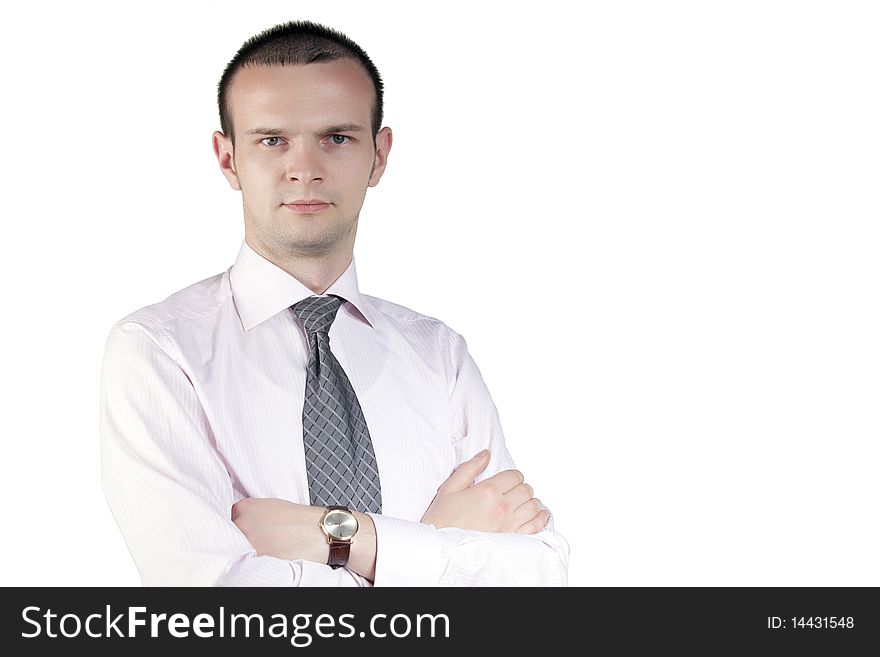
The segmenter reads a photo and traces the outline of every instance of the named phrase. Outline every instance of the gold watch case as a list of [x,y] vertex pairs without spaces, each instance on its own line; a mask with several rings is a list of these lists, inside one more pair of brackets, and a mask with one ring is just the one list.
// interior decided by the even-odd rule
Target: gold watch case
[[320,526],[329,540],[343,540],[350,541],[358,530],[358,522],[355,516],[349,510],[335,509],[328,509],[321,518]]

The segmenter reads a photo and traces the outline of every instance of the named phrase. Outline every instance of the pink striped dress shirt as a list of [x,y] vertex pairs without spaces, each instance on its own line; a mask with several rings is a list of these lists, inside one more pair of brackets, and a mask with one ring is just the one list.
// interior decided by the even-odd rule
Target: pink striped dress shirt
[[484,448],[491,450],[491,461],[478,480],[515,466],[507,449],[495,406],[463,338],[440,321],[359,291],[354,260],[325,293],[345,298],[330,331],[331,347],[355,389],[372,437],[382,488],[383,514],[372,514],[378,538],[374,583],[349,570],[308,561],[259,556],[231,519],[231,505],[243,498],[279,498],[302,504],[310,504],[302,435],[302,412],[309,348],[306,332],[289,307],[314,293],[292,276],[255,252],[243,241],[234,266],[119,320],[108,333],[102,365],[100,423],[103,490],[145,586],[454,586],[567,585],[569,545],[550,522],[535,535],[491,533],[437,527],[419,522],[438,489],[458,465]]

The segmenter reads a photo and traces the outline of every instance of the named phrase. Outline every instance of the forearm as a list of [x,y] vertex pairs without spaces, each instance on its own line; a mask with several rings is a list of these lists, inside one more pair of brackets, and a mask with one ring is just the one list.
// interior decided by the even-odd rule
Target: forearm
[[[114,452],[114,459],[105,459],[104,486],[107,500],[136,564],[144,586],[275,586],[279,587],[342,586],[368,586],[372,584],[345,568],[333,569],[326,565],[326,551],[322,563],[297,558],[285,559],[258,553],[229,518],[229,513],[215,508],[204,498],[133,463],[123,470],[111,464],[121,456]],[[315,522],[317,550],[326,550],[326,540]]]
[[336,573],[347,570],[349,577],[358,576],[371,583],[374,579],[376,555],[376,533],[373,521],[369,515],[355,511],[353,513],[358,523],[358,530],[351,539],[346,567],[333,569],[328,565],[329,555],[329,544],[327,536],[321,528],[321,521],[325,511],[324,507],[300,504],[277,498],[245,498],[232,505],[230,514],[233,522],[253,548],[257,555],[301,563],[312,573],[316,568]]
[[546,528],[535,535],[470,531],[456,528],[437,528],[428,524],[371,514],[375,522],[377,549],[374,586],[567,586],[569,546],[566,540],[554,530],[552,516]]
[[438,530],[441,542],[441,560],[443,571],[439,582],[439,586],[568,586],[568,544],[563,538],[554,532],[546,530],[533,535],[468,531],[455,528],[445,528]]

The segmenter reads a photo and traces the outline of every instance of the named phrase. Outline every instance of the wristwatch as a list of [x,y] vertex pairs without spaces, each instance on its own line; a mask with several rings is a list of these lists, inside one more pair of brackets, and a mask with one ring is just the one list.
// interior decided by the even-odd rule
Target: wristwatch
[[327,507],[320,521],[321,528],[327,537],[330,549],[328,561],[328,565],[335,569],[346,565],[349,558],[351,541],[358,530],[358,521],[348,507],[331,505]]

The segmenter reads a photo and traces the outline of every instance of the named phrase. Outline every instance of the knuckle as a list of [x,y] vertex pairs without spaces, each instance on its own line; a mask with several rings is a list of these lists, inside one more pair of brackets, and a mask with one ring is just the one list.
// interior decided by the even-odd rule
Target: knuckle
[[486,513],[493,522],[504,522],[511,513],[512,512],[511,505],[501,497],[493,496],[486,502]]
[[534,496],[534,491],[532,486],[527,483],[524,482],[522,485],[525,487],[528,492],[530,498]]
[[493,514],[495,518],[501,520],[506,518],[512,513],[511,505],[503,500],[498,500],[493,506]]

